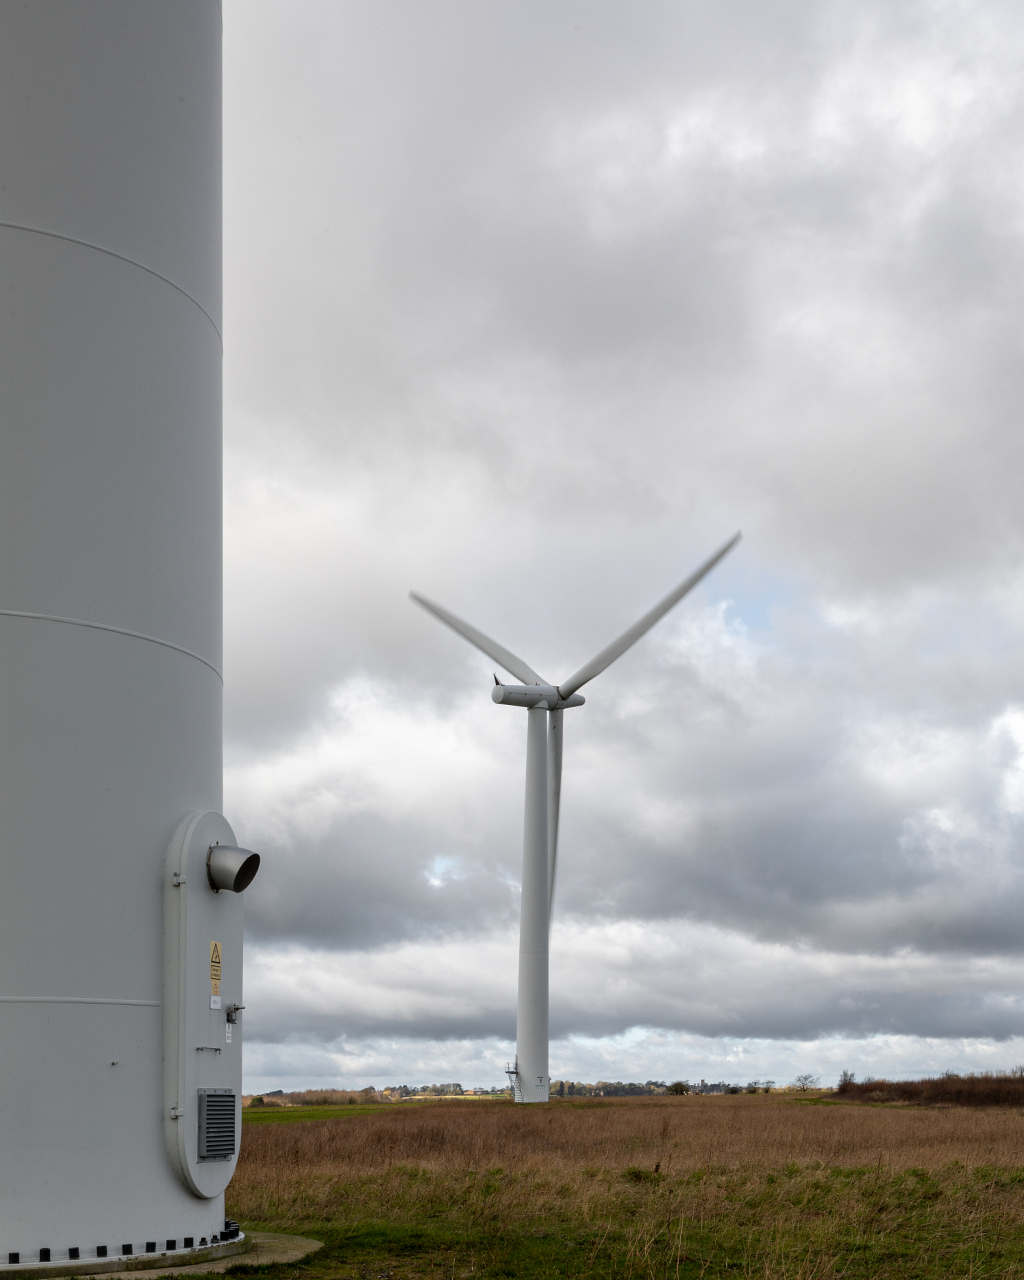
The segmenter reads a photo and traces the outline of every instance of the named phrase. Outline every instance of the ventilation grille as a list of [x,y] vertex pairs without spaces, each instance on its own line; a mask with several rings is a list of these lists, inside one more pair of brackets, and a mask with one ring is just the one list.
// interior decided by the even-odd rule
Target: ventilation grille
[[198,1157],[199,1161],[224,1160],[232,1158],[236,1152],[236,1096],[231,1090],[199,1090],[198,1138]]

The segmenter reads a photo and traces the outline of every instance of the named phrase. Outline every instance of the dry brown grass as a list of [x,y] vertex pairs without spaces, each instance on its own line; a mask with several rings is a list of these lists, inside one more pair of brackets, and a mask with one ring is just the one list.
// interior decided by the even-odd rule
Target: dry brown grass
[[883,1108],[805,1103],[744,1096],[619,1100],[526,1107],[488,1103],[388,1109],[347,1118],[297,1124],[247,1126],[239,1165],[230,1193],[234,1215],[268,1222],[333,1217],[368,1194],[380,1207],[435,1196],[440,1185],[468,1178],[463,1191],[486,1184],[492,1170],[487,1196],[495,1211],[507,1196],[531,1201],[530,1215],[570,1212],[593,1218],[610,1195],[619,1199],[632,1186],[699,1173],[716,1175],[717,1199],[735,1177],[761,1179],[767,1172],[792,1166],[807,1170],[872,1168],[888,1171],[1024,1167],[1024,1113],[958,1109]]
[[695,1097],[561,1103],[541,1108],[477,1102],[470,1108],[452,1103],[425,1107],[384,1109],[347,1118],[282,1126],[247,1127],[239,1173],[283,1165],[311,1168],[323,1165],[352,1174],[380,1170],[394,1164],[430,1168],[577,1169],[585,1166],[619,1170],[638,1163],[660,1163],[665,1171],[814,1162],[851,1167],[880,1162],[895,1169],[940,1167],[947,1164],[1019,1166],[1024,1164],[1024,1111],[901,1108],[811,1104],[747,1096]]
[[399,1262],[421,1250],[449,1275],[460,1258],[464,1274],[683,1280],[741,1275],[760,1280],[979,1280],[987,1276],[1024,1279],[1024,1112],[1018,1109],[877,1107],[835,1101],[743,1096],[566,1101],[539,1108],[484,1102],[389,1107],[325,1120],[246,1124],[239,1168],[228,1192],[228,1212],[241,1220],[311,1233],[334,1242],[319,1255],[324,1280],[369,1274],[359,1258],[373,1258],[377,1272],[398,1275]]

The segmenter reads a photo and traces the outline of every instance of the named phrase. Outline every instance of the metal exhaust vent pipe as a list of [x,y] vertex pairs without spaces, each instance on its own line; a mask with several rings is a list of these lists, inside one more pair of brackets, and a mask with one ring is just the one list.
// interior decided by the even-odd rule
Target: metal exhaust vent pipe
[[245,890],[256,876],[260,865],[260,855],[247,849],[233,846],[212,845],[207,858],[207,874],[211,888],[216,892],[223,890],[239,893]]

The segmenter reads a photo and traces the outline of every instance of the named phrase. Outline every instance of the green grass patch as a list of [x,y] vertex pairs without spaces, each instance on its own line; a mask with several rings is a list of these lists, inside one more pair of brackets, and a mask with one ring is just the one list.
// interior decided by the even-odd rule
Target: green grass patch
[[419,1099],[414,1102],[396,1104],[386,1103],[331,1106],[306,1106],[243,1108],[242,1113],[243,1125],[306,1122],[313,1120],[330,1119],[393,1109],[394,1105],[409,1106],[419,1105]]
[[[242,1109],[243,1125],[290,1123],[351,1116],[373,1112],[390,1111],[433,1105],[465,1106],[475,1102],[476,1098],[461,1099],[456,1101],[446,1098],[427,1095],[413,1098],[397,1103],[365,1103],[336,1105],[308,1105],[246,1107]],[[480,1100],[501,1103],[505,1101],[500,1098]]]
[[304,1262],[259,1268],[240,1263],[231,1273],[317,1278],[516,1277],[605,1277],[609,1280],[711,1280],[715,1277],[757,1277],[761,1280],[978,1280],[988,1277],[1024,1278],[1024,1170],[949,1166],[938,1171],[790,1165],[775,1170],[707,1169],[665,1178],[642,1168],[599,1172],[584,1203],[569,1187],[537,1175],[496,1170],[445,1172],[408,1168],[354,1178],[336,1188],[331,1218],[248,1223],[249,1228],[292,1232],[323,1240],[325,1248]]

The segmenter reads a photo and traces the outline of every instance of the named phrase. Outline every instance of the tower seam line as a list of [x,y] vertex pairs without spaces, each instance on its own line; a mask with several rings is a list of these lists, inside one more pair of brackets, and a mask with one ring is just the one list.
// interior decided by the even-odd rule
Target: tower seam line
[[168,648],[197,660],[209,668],[223,684],[223,675],[211,662],[194,652],[172,642],[160,638],[110,625],[90,621],[23,611],[0,610],[0,616],[38,620],[44,620],[105,631],[150,642]]
[[135,267],[153,276],[170,286],[195,305],[207,319],[215,330],[223,352],[223,339],[220,329],[207,310],[190,294],[172,280],[151,268],[115,251],[65,234],[26,225],[0,220],[0,227],[19,230],[61,240],[105,254]]
[[69,1003],[78,1004],[159,1007],[161,1001],[106,998],[68,997],[0,997],[0,1003]]

